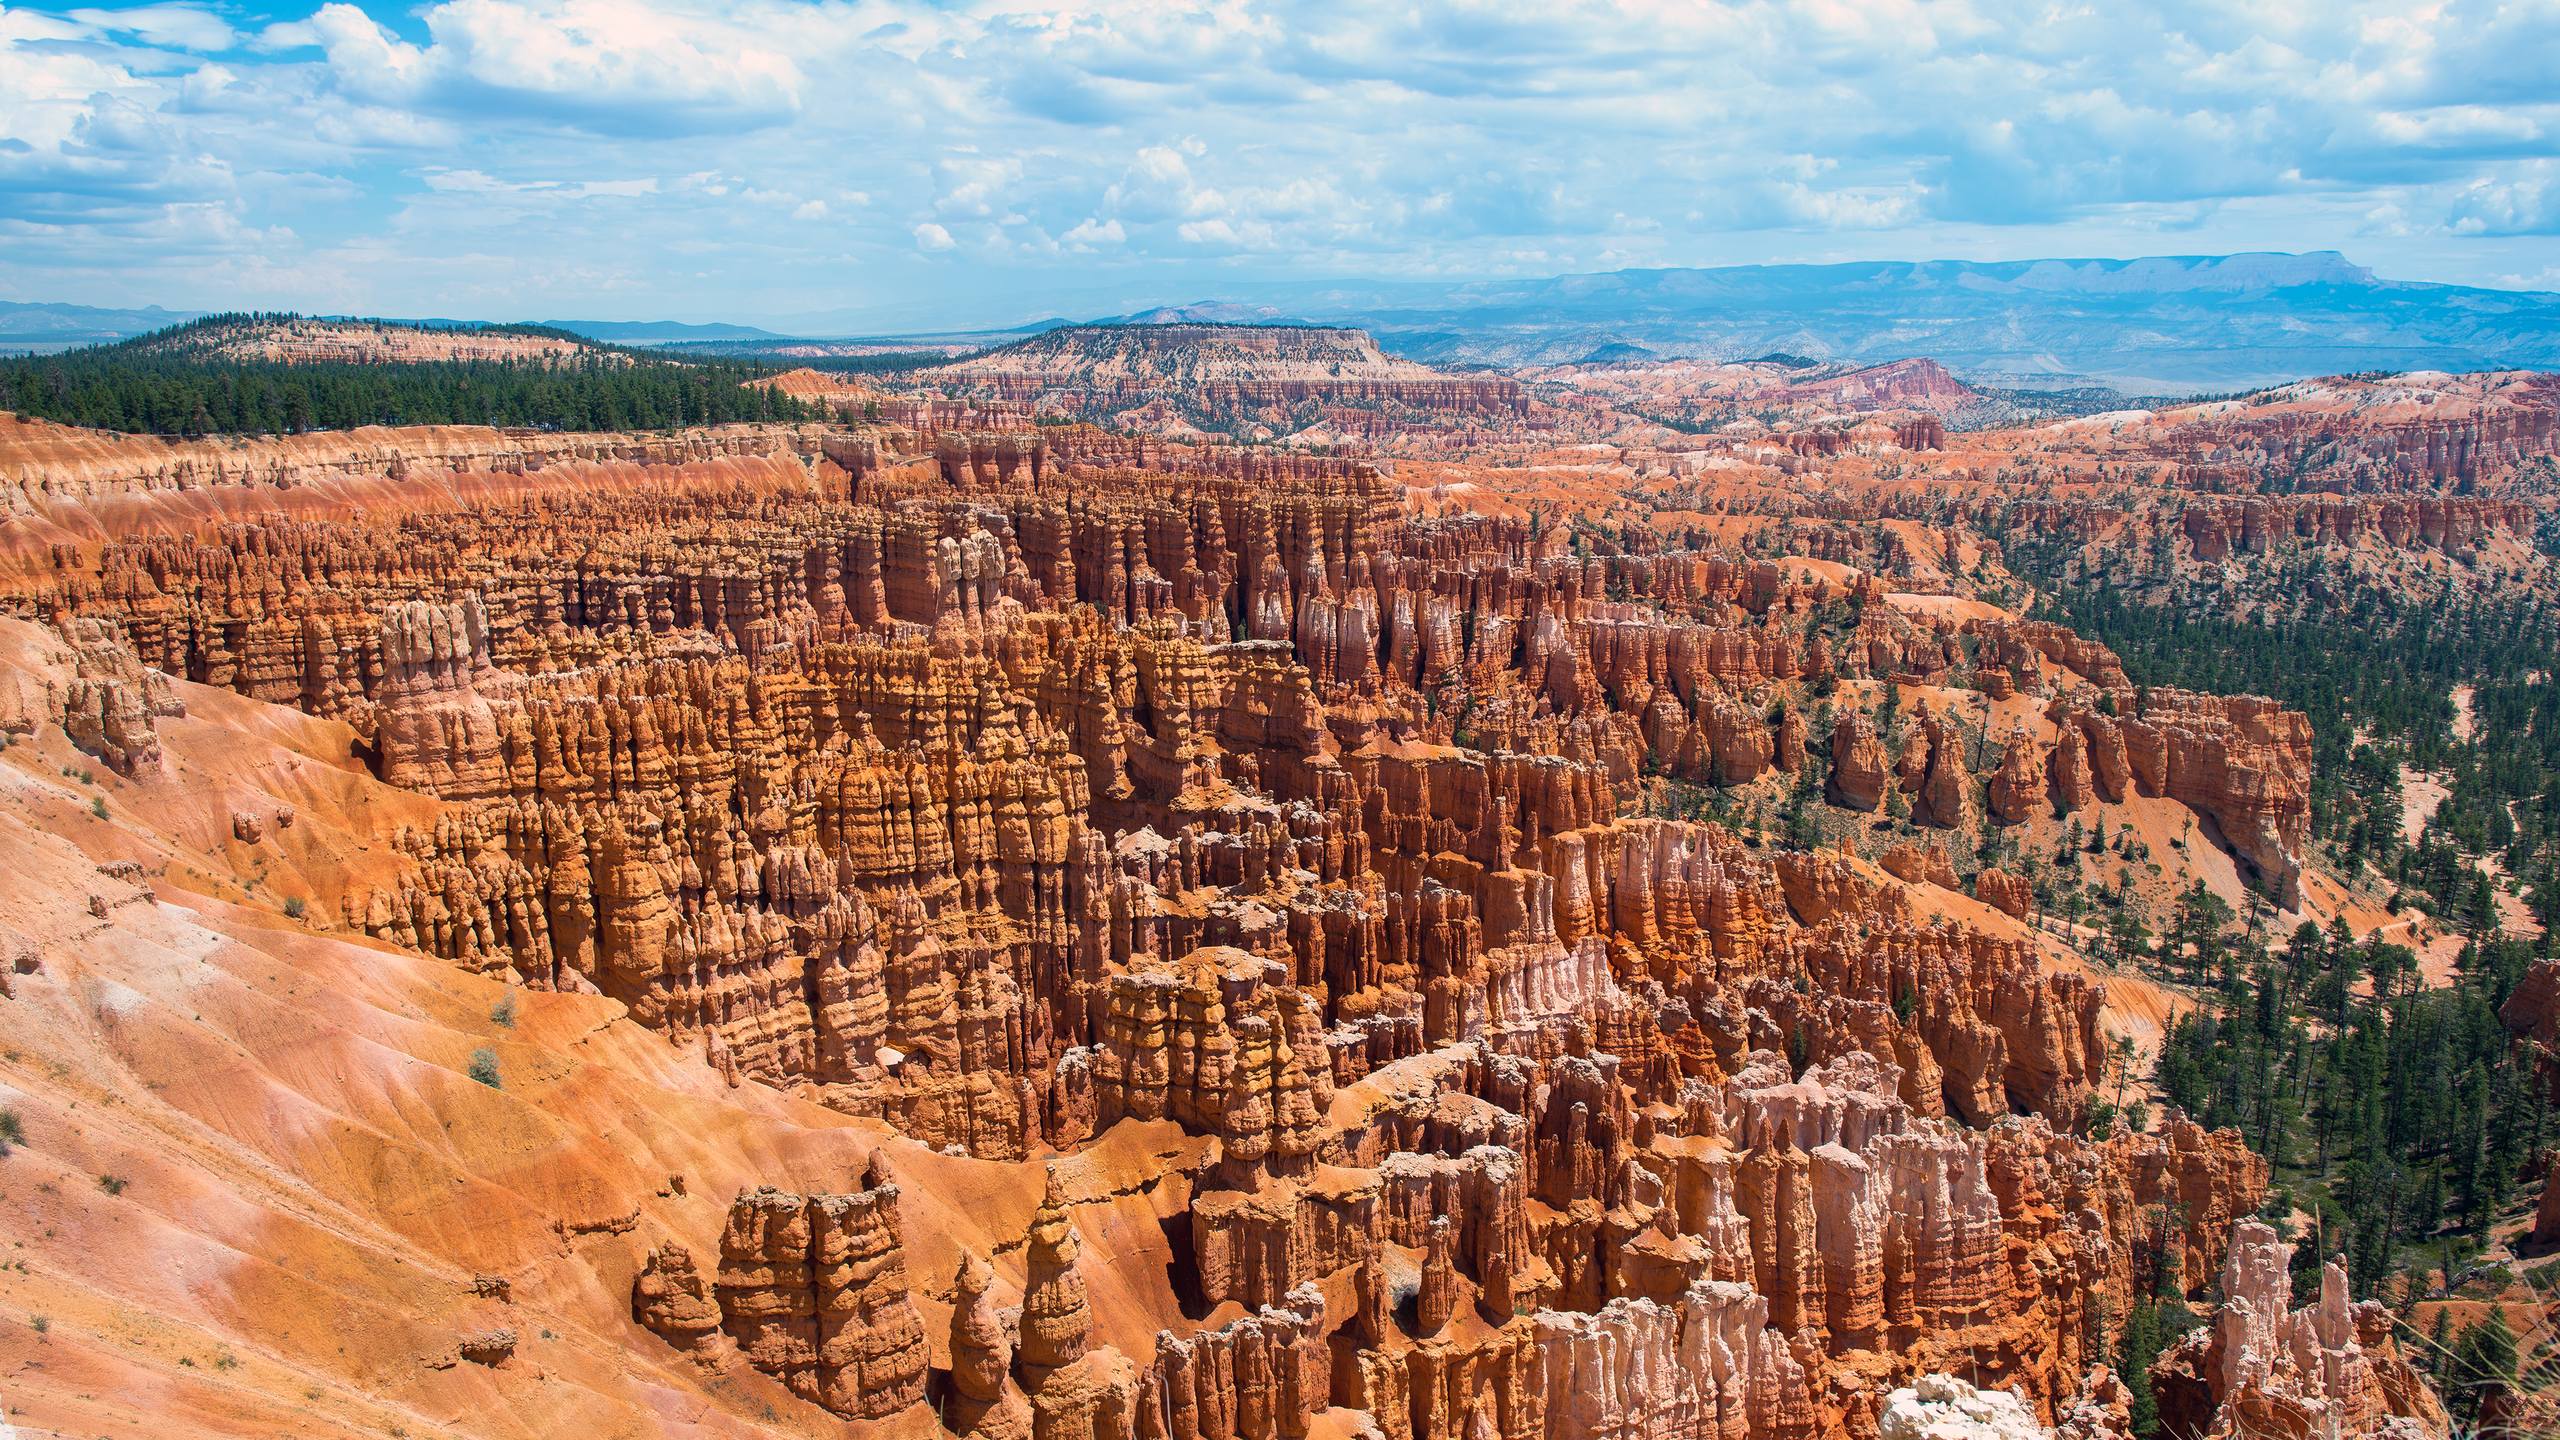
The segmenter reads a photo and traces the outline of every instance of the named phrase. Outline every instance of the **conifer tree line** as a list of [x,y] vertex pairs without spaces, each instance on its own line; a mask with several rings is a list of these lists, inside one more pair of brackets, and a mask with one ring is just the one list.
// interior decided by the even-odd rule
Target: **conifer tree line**
[[2342,922],[2326,929],[2306,923],[2280,946],[2243,934],[2169,962],[2200,980],[2197,1006],[2175,1019],[2164,1038],[2155,1078],[2161,1097],[2209,1126],[2236,1126],[2272,1164],[2286,1207],[2305,1210],[2320,1232],[2299,1256],[2306,1288],[2322,1252],[2344,1255],[2361,1294],[2404,1266],[2441,1267],[2450,1275],[2486,1242],[2500,1211],[2526,1196],[2529,1163],[2551,1138],[2547,1097],[2528,1047],[2516,1046],[2497,1013],[2534,956],[2525,943],[2487,938],[2467,944],[2452,985],[2423,986],[2408,947],[2353,938]]
[[[2351,877],[2367,864],[2411,901],[2469,934],[2494,906],[2493,887],[2475,860],[2495,856],[2548,932],[2560,930],[2560,677],[2560,613],[2548,598],[2524,592],[2485,597],[2446,587],[2408,595],[2360,585],[2334,605],[2233,619],[2201,597],[2148,597],[2069,576],[2052,547],[2021,540],[2010,561],[2045,588],[2038,612],[2116,650],[2134,682],[2213,692],[2266,694],[2308,715],[2314,737],[2313,823],[2335,869]],[[2403,768],[2445,776],[2451,790],[2414,846],[2401,833]],[[2456,735],[2455,688],[2469,686],[2470,735]],[[2306,578],[2280,587],[2300,596],[2316,589]]]
[[[2041,589],[2039,612],[2115,649],[2135,684],[2270,696],[2308,715],[2314,733],[2313,833],[2333,871],[2383,885],[2393,905],[2424,909],[2466,940],[2449,984],[2427,985],[2410,948],[2307,923],[2282,939],[2265,935],[2263,907],[2240,916],[2199,884],[2178,900],[2154,939],[2124,896],[2106,928],[2119,957],[2188,985],[2194,1004],[2166,1026],[2152,1079],[2159,1098],[2211,1126],[2236,1126],[2271,1163],[2274,1185],[2262,1216],[2296,1241],[2295,1301],[2309,1302],[2326,1258],[2343,1257],[2355,1293],[2387,1301],[2465,1433],[2494,1424],[2497,1396],[2551,1382],[2549,1335],[2514,1332],[2498,1305],[2462,1327],[2441,1307],[2428,1333],[2410,1320],[2422,1299],[2497,1295],[2519,1280],[2539,1290],[2549,1283],[2487,1259],[2497,1225],[2520,1226],[2539,1190],[2538,1160],[2555,1144],[2549,1075],[2503,1025],[2498,1011],[2560,925],[2560,613],[2532,590],[2482,595],[2443,581],[2407,590],[2337,580],[2315,551],[2262,578],[2241,601],[2188,581],[2139,585],[2081,573],[2064,545],[2018,536],[2008,562]],[[2133,1392],[2136,1435],[2164,1435],[2144,1369],[2199,1318],[2172,1292],[2140,1300],[2122,1332],[2117,1367]],[[2404,774],[2443,776],[2451,791],[2413,842],[2403,834]],[[2513,875],[2544,933],[2531,941],[2506,932],[2486,859]],[[2457,731],[2456,687],[2467,687],[2471,725]]]
[[[776,372],[770,364],[675,359],[590,344],[566,359],[485,359],[364,362],[287,362],[226,356],[216,347],[245,328],[293,320],[293,315],[240,314],[208,316],[149,336],[56,354],[0,360],[0,409],[61,423],[131,433],[192,437],[213,434],[277,435],[390,424],[466,424],[582,431],[649,430],[715,423],[822,420],[822,408],[762,382]],[[505,326],[474,330],[475,334],[579,338],[543,327]]]
[[[2271,695],[2312,720],[2314,830],[2332,868],[2351,879],[2367,872],[2468,940],[2451,987],[2425,988],[2407,947],[2358,940],[2337,922],[2272,944],[2199,886],[2181,900],[2154,956],[2162,969],[2196,987],[2201,1003],[2166,1036],[2157,1079],[2164,1098],[2211,1124],[2238,1124],[2279,1169],[2308,1175],[2332,1195],[2357,1283],[2372,1284],[2412,1244],[2455,1233],[2476,1242],[2542,1140],[2543,1094],[2496,1014],[2536,953],[2548,953],[2560,883],[2560,688],[2547,674],[2560,650],[2560,618],[2536,595],[2401,594],[2361,585],[2331,603],[2232,619],[2211,605],[2170,603],[2070,575],[2052,547],[2021,541],[2010,559],[2045,588],[2044,614],[2114,648],[2136,684]],[[2503,935],[2483,856],[2501,861],[2545,923],[2545,937],[2530,943]],[[2403,769],[2448,775],[2451,792],[2414,845],[2401,833]],[[2470,736],[2455,733],[2454,687],[2471,686]]]

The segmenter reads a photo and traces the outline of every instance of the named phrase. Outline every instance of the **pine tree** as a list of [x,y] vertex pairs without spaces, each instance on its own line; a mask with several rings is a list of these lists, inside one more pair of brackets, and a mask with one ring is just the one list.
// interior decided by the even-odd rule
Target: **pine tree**
[[2483,1319],[2466,1329],[2454,1346],[2442,1388],[2449,1408],[2460,1425],[2477,1425],[2485,1402],[2515,1385],[2518,1357],[2515,1337],[2500,1308],[2493,1305]]

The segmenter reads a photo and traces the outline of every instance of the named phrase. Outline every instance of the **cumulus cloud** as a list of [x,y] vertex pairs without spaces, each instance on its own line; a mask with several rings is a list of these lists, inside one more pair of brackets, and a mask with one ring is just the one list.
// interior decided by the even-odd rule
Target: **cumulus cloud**
[[91,226],[101,231],[145,229],[168,207],[218,204],[232,191],[232,174],[221,161],[191,146],[167,115],[175,94],[145,70],[144,57],[120,55],[113,47],[63,43],[90,37],[90,28],[16,11],[0,11],[0,215],[15,223],[22,237],[60,226]]
[[2471,182],[2455,195],[2451,207],[2454,232],[2465,235],[2560,235],[2560,165],[2537,159]]
[[[2142,14],[2038,0],[1585,1],[1349,8],[1302,0],[975,0],[432,0],[410,13],[292,0],[257,23],[211,0],[156,0],[46,14],[0,8],[0,220],[46,242],[0,254],[0,287],[185,304],[299,303],[298,285],[337,287],[371,310],[450,313],[440,289],[460,283],[550,310],[583,284],[601,301],[672,282],[715,313],[776,315],[812,296],[1037,295],[1065,280],[1161,276],[1169,299],[1198,277],[1334,274],[1439,276],[1865,255],[2118,253],[2171,229],[2193,248],[2356,246],[2388,273],[2398,252],[2491,284],[2550,268],[2527,248],[2560,231],[2560,111],[2547,78],[2560,7],[2512,0],[2361,0],[2297,8],[2170,0]],[[272,278],[274,294],[180,294],[199,256],[228,243],[239,275]]]
[[211,10],[191,4],[146,4],[117,10],[89,8],[70,11],[69,19],[102,32],[131,36],[145,43],[207,53],[224,51],[238,42],[229,23]]
[[1117,218],[1099,221],[1088,216],[1060,237],[1061,241],[1070,246],[1085,249],[1093,249],[1124,244],[1127,238],[1126,230]]
[[326,53],[332,84],[367,102],[405,104],[488,120],[510,115],[612,134],[755,130],[787,121],[799,110],[805,79],[781,35],[754,22],[634,0],[446,0],[425,10],[427,44],[407,43],[351,3],[324,4],[306,25],[309,39]]

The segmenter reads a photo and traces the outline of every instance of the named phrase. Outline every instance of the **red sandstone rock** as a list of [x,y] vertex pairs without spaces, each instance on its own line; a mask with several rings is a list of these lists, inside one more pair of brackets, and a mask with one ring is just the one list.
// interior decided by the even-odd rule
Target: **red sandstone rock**
[[2292,1310],[2289,1268],[2292,1249],[2264,1225],[2245,1220],[2237,1228],[2222,1280],[2225,1301],[2212,1326],[2192,1333],[2160,1358],[2151,1372],[2163,1422],[2184,1433],[2214,1437],[2271,1434],[2444,1436],[2450,1420],[2431,1390],[2404,1359],[2392,1334],[2393,1320],[2378,1302],[2349,1300],[2345,1268],[2335,1260],[2324,1267],[2320,1297],[2310,1308]]
[[1029,1238],[1030,1279],[1025,1290],[1019,1358],[1025,1389],[1037,1393],[1054,1373],[1074,1364],[1086,1355],[1090,1322],[1083,1280],[1077,1269],[1079,1248],[1075,1229],[1059,1190],[1056,1171],[1052,1169],[1039,1213],[1035,1216]]
[[2055,1440],[2133,1440],[2132,1395],[2115,1371],[2102,1367],[2085,1376],[2079,1396],[2056,1417]]
[[1959,881],[1944,851],[1936,846],[1924,843],[1908,843],[1889,847],[1880,858],[1880,863],[1890,873],[1908,882],[1934,884],[1949,889],[1958,889]]
[[1032,1418],[1028,1402],[1012,1378],[1013,1338],[988,1297],[994,1275],[984,1258],[965,1254],[954,1282],[954,1298],[949,1339],[951,1397],[943,1407],[943,1422],[954,1434],[988,1440],[1021,1440],[1032,1432]]
[[2206,697],[2178,691],[2144,691],[2138,716],[2120,722],[2133,777],[2144,793],[2167,795],[2214,819],[2230,844],[2264,876],[2285,904],[2297,896],[2309,824],[2310,730],[2307,718],[2260,697]]
[[688,1249],[680,1244],[668,1243],[651,1250],[645,1267],[633,1281],[633,1318],[679,1349],[702,1350],[720,1335],[723,1316]]
[[384,616],[381,628],[382,678],[376,688],[376,739],[385,780],[457,800],[491,799],[507,793],[500,717],[483,688],[494,684],[485,611],[476,597],[446,607],[413,601]]
[[2542,1045],[2546,1051],[2560,1050],[2560,960],[2546,958],[2533,961],[2502,1008],[2501,1018],[2509,1029]]
[[1982,870],[1975,878],[1975,896],[1986,904],[2018,918],[2026,918],[2035,906],[2033,887],[2027,881],[1995,868]]
[[[897,1189],[875,1158],[867,1190],[847,1195],[800,1196],[768,1189],[739,1196],[721,1243],[717,1302],[724,1328],[751,1365],[783,1381],[795,1393],[840,1415],[859,1418],[883,1417],[923,1400],[926,1375],[925,1338],[907,1286],[897,1215]],[[674,1339],[688,1331],[693,1302],[686,1281],[671,1277],[662,1284],[670,1298],[651,1303],[639,1316]],[[681,1251],[665,1263],[653,1258],[652,1274],[680,1276]]]
[[2546,1165],[2543,1187],[2530,1235],[2532,1243],[2546,1245],[2560,1242],[2560,1165]]
[[2061,727],[2049,770],[2052,786],[2052,804],[2058,812],[2069,814],[2090,809],[2097,801],[2096,783],[2088,743],[2080,725],[2066,721]]
[[1918,775],[1917,785],[1905,784],[1918,792],[1928,822],[1941,828],[1960,830],[1971,828],[1974,822],[1972,778],[1963,753],[1964,741],[1961,733],[1930,715],[1913,728],[1913,744],[1925,759],[1925,766],[1910,766]]
[[60,719],[72,743],[131,779],[157,777],[162,762],[156,720],[186,713],[164,675],[142,668],[131,647],[113,627],[95,620],[75,620],[68,635],[77,654],[75,677],[62,695]]
[[1885,752],[1862,712],[1850,709],[1842,711],[1833,731],[1830,794],[1834,803],[1871,812],[1881,805],[1884,793],[1891,780]]
[[2004,823],[2017,823],[2039,813],[2047,806],[2047,768],[2042,747],[2032,736],[2016,734],[2004,741],[2002,760],[1988,783],[1988,803],[1991,813]]
[[[2068,1135],[2104,1062],[2100,988],[2019,942],[1940,922],[1848,860],[1632,812],[1646,776],[1767,788],[1804,763],[1814,676],[1960,685],[1972,649],[1958,626],[1891,615],[1882,583],[1650,541],[1583,557],[1521,522],[1428,521],[1366,464],[1028,430],[1020,418],[916,399],[908,437],[831,435],[800,453],[571,465],[404,499],[398,523],[331,513],[113,540],[22,586],[30,602],[116,622],[142,655],[210,684],[348,720],[381,777],[437,797],[335,902],[355,930],[545,989],[603,993],[743,1093],[768,1084],[899,1132],[998,1196],[1035,1153],[1052,1165],[1026,1236],[910,1234],[884,1172],[853,1194],[750,1190],[732,1206],[711,1285],[681,1243],[656,1248],[631,1284],[631,1315],[685,1354],[744,1363],[833,1413],[998,1437],[1328,1434],[1356,1409],[1390,1435],[1871,1435],[1890,1384],[1968,1364],[2049,1414],[2107,1412],[2108,1325],[2177,1253],[2199,1281],[2267,1181],[2237,1140],[2183,1123],[2093,1146]],[[2272,861],[2296,832],[2292,725],[2259,703],[2123,692],[2121,724],[2087,705],[2114,658],[2061,632],[2020,627],[1981,639],[1999,675],[2052,694],[2053,756],[2012,744],[1987,779],[1995,815],[2158,793],[2207,809]],[[1830,794],[1869,812],[1899,783],[1925,824],[1972,826],[1971,725],[1916,703],[1901,776],[1855,705],[1832,727]],[[954,1281],[940,1377],[905,1265],[922,1242]],[[1953,887],[1942,847],[1888,853],[1892,870]],[[1136,1136],[1174,1157],[1085,1189]],[[1809,637],[1807,616],[1858,596],[1855,631]],[[1955,564],[1937,545],[1900,541],[1903,564]],[[2016,883],[1990,870],[1976,892],[2006,909]]]

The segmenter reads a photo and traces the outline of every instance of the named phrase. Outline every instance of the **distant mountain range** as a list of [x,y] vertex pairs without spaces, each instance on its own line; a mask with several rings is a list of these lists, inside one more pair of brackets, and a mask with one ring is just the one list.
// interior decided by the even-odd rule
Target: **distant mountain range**
[[[210,312],[161,308],[115,309],[56,303],[0,302],[0,353],[45,353],[74,346],[112,342],[167,328]],[[437,328],[471,328],[504,323],[534,323],[605,343],[640,346],[714,342],[782,341],[789,337],[750,325],[664,321],[608,321],[550,320],[527,322],[431,318],[397,322]]]
[[[1392,355],[1444,365],[1512,366],[1689,357],[1732,359],[1780,353],[1855,364],[1932,357],[1973,383],[2015,388],[2103,387],[2150,394],[2243,389],[2310,375],[2374,370],[2560,368],[2560,295],[2380,279],[2333,251],[2307,253],[1998,262],[1930,261],[1639,270],[1476,282],[1246,282],[1189,303],[1115,307],[1106,322],[1307,323],[1363,327]],[[859,329],[842,313],[778,330],[735,324],[562,320],[541,322],[596,340],[629,345],[714,345],[732,356],[801,338],[843,340]],[[0,303],[0,350],[56,349],[142,333],[187,319],[192,312]],[[993,344],[1072,322],[1047,318],[1007,329],[937,334],[936,338]]]
[[2560,368],[2560,295],[2382,280],[2334,252],[2104,260],[1890,262],[1623,271],[1508,281],[1375,285],[1316,283],[1239,287],[1232,295],[1146,312],[1148,319],[1289,319],[1366,327],[1392,353],[1442,364],[1548,364],[1661,355],[1734,359],[1776,352],[1867,364],[1926,355],[1976,382],[2017,387],[2099,384],[2146,393],[2246,388],[2310,375],[2384,369]]
[[139,309],[114,309],[50,303],[0,302],[0,353],[46,353],[76,346],[110,342],[177,325],[203,312],[166,310],[156,306]]
[[779,341],[791,338],[776,332],[747,325],[720,323],[692,323],[669,321],[617,321],[549,320],[534,323],[569,332],[592,340],[615,344],[644,346],[710,342]]

